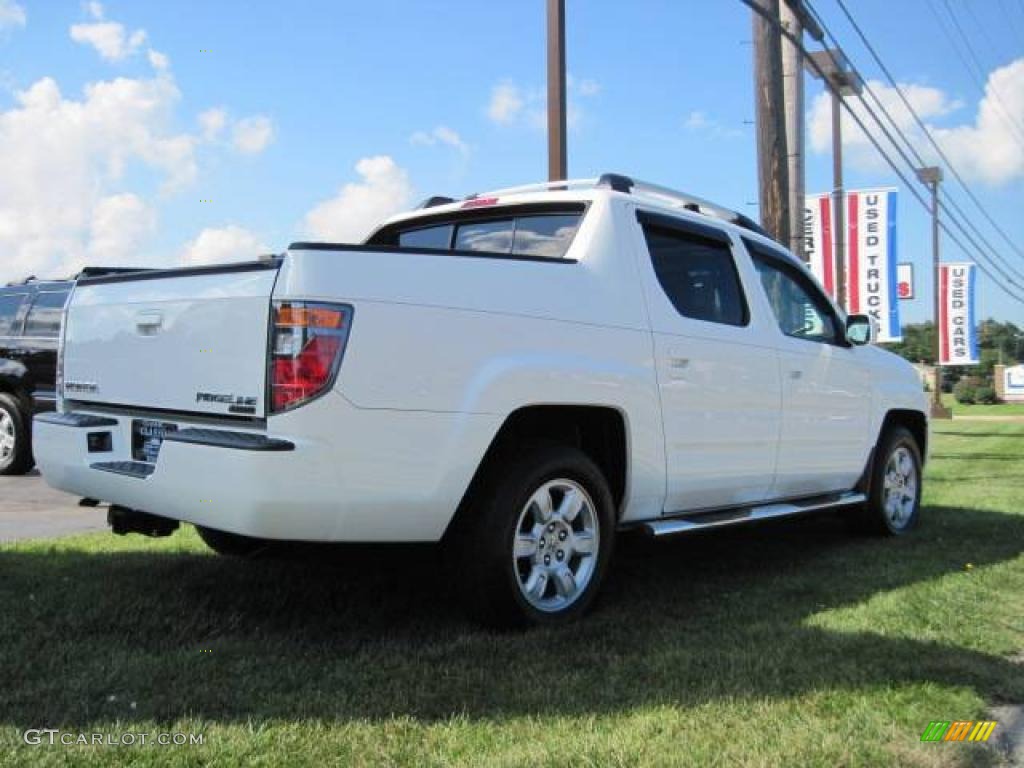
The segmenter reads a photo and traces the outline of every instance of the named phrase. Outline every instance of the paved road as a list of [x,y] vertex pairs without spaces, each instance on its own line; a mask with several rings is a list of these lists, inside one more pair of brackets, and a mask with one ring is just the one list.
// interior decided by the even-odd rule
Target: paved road
[[84,508],[77,506],[78,498],[49,488],[35,470],[31,474],[24,476],[0,476],[0,543],[21,539],[53,537],[76,533],[106,529],[106,508]]

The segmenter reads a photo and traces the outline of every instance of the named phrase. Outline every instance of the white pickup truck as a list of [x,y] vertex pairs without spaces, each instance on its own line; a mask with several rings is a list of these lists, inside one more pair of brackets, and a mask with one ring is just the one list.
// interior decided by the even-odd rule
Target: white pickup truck
[[861,526],[886,534],[906,533],[917,520],[928,431],[926,398],[909,364],[870,344],[870,317],[843,317],[802,264],[742,216],[696,198],[608,173],[599,179],[501,190],[456,201],[438,197],[385,223],[361,245],[294,243],[283,256],[246,263],[80,279],[65,312],[58,376],[59,411],[36,418],[33,449],[44,478],[53,487],[108,503],[113,531],[165,535],[187,520],[216,552],[247,555],[273,540],[376,542],[439,541],[452,549],[467,606],[479,619],[497,625],[557,622],[576,618],[592,603],[610,563],[616,531],[637,527],[659,537],[839,507]]

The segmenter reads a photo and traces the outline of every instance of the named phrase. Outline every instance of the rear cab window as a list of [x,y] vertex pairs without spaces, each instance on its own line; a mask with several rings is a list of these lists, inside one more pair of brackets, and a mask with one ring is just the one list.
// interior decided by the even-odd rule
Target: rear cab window
[[7,336],[19,336],[21,329],[21,319],[20,310],[28,296],[28,292],[19,292],[9,291],[0,293],[0,337]]
[[69,292],[68,290],[56,290],[52,291],[40,291],[36,296],[26,318],[24,334],[26,337],[47,338],[56,338],[59,334],[62,314]]
[[367,245],[395,246],[412,250],[447,251],[454,255],[479,255],[518,258],[564,260],[585,213],[585,204],[507,206],[488,209],[480,208],[402,221],[385,227],[369,238]]

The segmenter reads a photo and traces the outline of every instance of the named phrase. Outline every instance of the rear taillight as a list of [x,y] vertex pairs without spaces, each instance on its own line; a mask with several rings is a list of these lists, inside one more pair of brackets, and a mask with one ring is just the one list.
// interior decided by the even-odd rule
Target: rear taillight
[[270,411],[276,413],[294,408],[326,392],[333,383],[345,349],[352,318],[352,308],[348,306],[306,302],[276,302],[273,306],[273,322],[269,363]]

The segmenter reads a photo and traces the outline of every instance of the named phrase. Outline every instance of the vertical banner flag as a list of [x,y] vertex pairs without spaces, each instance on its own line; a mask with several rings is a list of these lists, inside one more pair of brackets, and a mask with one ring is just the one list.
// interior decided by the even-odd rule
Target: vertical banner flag
[[[845,196],[846,230],[844,234],[846,277],[846,310],[852,314],[868,314],[874,318],[879,328],[878,340],[884,342],[900,341],[902,337],[899,309],[900,288],[897,276],[897,190],[890,188],[849,191]],[[806,196],[804,221],[805,249],[811,270],[831,297],[836,298],[836,237],[834,207],[829,193]]]
[[976,277],[976,266],[971,263],[949,263],[940,265],[939,285],[940,295],[939,311],[940,349],[940,365],[974,365],[979,363],[978,347],[976,334],[974,297]]
[[827,194],[805,196],[804,226],[805,252],[812,272],[823,286],[831,298],[836,297],[835,278],[834,218],[831,196]]
[[850,314],[867,314],[874,318],[879,328],[878,340],[882,342],[900,341],[902,337],[898,302],[896,236],[896,189],[871,189],[848,192],[846,196],[847,216],[846,258],[847,262],[847,308]]

